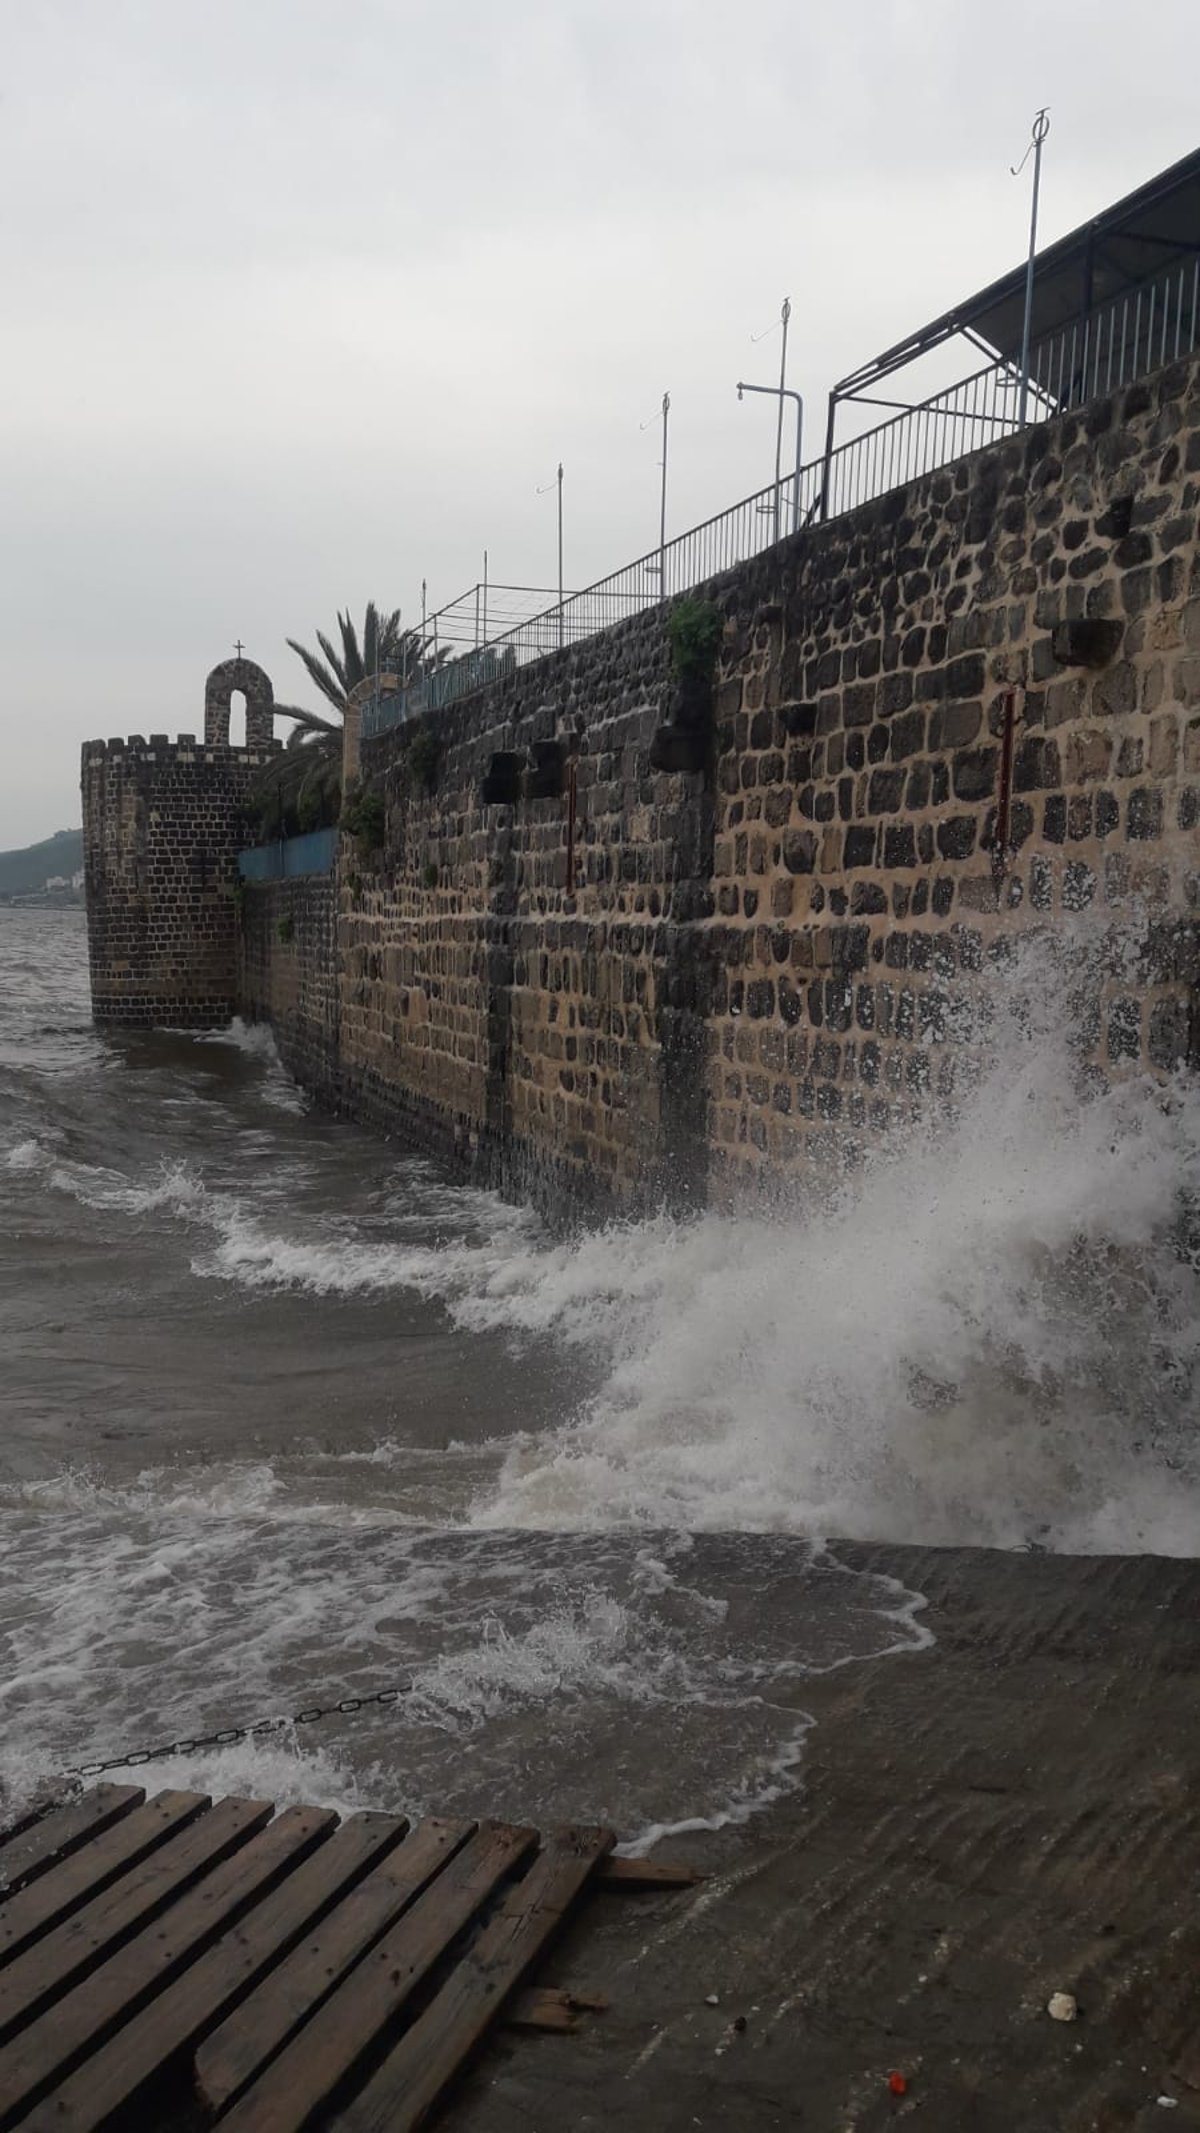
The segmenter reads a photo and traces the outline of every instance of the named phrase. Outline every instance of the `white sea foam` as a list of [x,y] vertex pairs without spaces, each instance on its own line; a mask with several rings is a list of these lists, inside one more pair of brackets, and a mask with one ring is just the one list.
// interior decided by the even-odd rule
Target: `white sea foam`
[[17,1143],[6,1151],[2,1159],[4,1168],[15,1173],[36,1171],[44,1167],[48,1159],[47,1153],[36,1139],[30,1138]]
[[[886,1650],[917,1650],[924,1640],[912,1595],[907,1620],[885,1580],[848,1574],[796,1542],[717,1543],[708,1557],[680,1536],[650,1551],[631,1536],[404,1534],[379,1525],[354,1536],[316,1511],[302,1527],[277,1518],[273,1490],[260,1479],[236,1512],[224,1476],[186,1492],[154,1472],[125,1492],[75,1479],[71,1490],[8,1489],[7,1564],[20,1581],[22,1607],[9,1611],[7,1676],[0,1692],[7,1741],[0,1768],[9,1791],[76,1760],[286,1714],[389,1685],[403,1690],[395,1705],[313,1725],[286,1724],[225,1747],[191,1747],[154,1764],[155,1782],[353,1806],[601,1816],[634,1842],[675,1819],[705,1828],[755,1812],[790,1782],[808,1720],[799,1699],[808,1673]],[[730,1622],[720,1587],[731,1575],[751,1575],[764,1607],[761,1640]]]
[[498,1485],[483,1488],[472,1515],[479,1526],[781,1529],[803,1534],[1193,1554],[1200,1546],[1200,1475],[1194,1426],[1200,1353],[1195,1210],[1200,1204],[1200,1098],[1194,1084],[1136,1077],[1097,1092],[1081,1085],[1078,1032],[1115,965],[1111,942],[1028,945],[1009,970],[990,972],[991,1049],[954,1119],[914,1131],[818,1209],[781,1198],[772,1213],[653,1219],[556,1239],[490,1194],[454,1192],[413,1167],[358,1221],[296,1215],[283,1227],[261,1186],[219,1191],[179,1164],[141,1181],[58,1165],[52,1179],[92,1203],[131,1213],[166,1212],[202,1232],[192,1271],[248,1289],[387,1300],[406,1290],[440,1302],[464,1333],[497,1332],[580,1351],[607,1371],[598,1394],[550,1434],[514,1443]]
[[691,1527],[773,1528],[856,1537],[1192,1554],[1200,1548],[1200,1465],[1194,1428],[1200,1348],[1195,1211],[1200,1202],[1200,1100],[1194,1086],[1135,1079],[1084,1099],[1059,985],[1038,965],[1019,969],[1000,994],[994,1055],[951,1128],[912,1136],[819,1212],[618,1227],[553,1250],[451,1305],[461,1322],[586,1338],[613,1358],[606,1386],[570,1428],[514,1450],[494,1496],[476,1507],[479,1522],[525,1526],[630,1522]]

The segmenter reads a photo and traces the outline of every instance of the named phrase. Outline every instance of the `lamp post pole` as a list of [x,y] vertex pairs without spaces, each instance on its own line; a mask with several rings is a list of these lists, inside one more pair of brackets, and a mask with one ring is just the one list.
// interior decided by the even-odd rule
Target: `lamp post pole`
[[565,635],[563,558],[564,554],[563,531],[563,491],[564,469],[561,461],[557,468],[555,483],[543,485],[535,491],[539,495],[547,493],[552,486],[557,486],[557,531],[558,647],[562,648]]
[[774,535],[777,544],[781,535],[781,470],[784,406],[784,399],[786,392],[786,376],[788,329],[791,309],[790,300],[785,298],[781,310],[782,340],[775,466],[774,505]]
[[561,461],[557,468],[557,552],[558,574],[558,642],[561,650],[564,640],[564,589],[563,566],[563,487],[564,469]]
[[[798,530],[800,519],[800,497],[803,441],[803,400],[801,394],[793,389],[759,385],[738,381],[736,389],[740,400],[746,391],[779,397],[780,428],[782,424],[784,399],[792,399],[796,406],[796,449],[792,519],[792,532]],[[780,492],[779,451],[777,443],[777,464],[774,515],[776,541],[780,536]]]
[[[1032,129],[1031,146],[1034,158],[1029,255],[1027,264],[1021,358],[1019,424],[1025,425],[1029,392],[1029,366],[1042,149],[1050,128],[1047,106],[1037,113]],[[1028,147],[1020,164],[1012,168],[1012,175],[1018,175],[1030,155]]]
[[[660,503],[660,531],[658,568],[660,584],[660,599],[666,599],[666,522],[668,446],[670,399],[670,392],[664,392],[661,403],[662,445]],[[639,425],[639,429],[644,432],[655,418],[651,416]],[[654,566],[647,563],[647,569],[652,570]]]
[[670,403],[670,392],[664,392],[662,402],[662,453],[660,519],[660,596],[665,600],[667,593],[665,557],[666,547],[667,472],[668,458],[668,430]]

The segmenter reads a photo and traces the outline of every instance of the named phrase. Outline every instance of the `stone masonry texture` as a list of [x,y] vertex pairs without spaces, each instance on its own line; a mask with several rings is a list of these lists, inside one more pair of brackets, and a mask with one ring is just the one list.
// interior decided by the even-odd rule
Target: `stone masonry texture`
[[[1200,364],[1188,362],[922,479],[825,527],[798,534],[695,594],[718,605],[724,627],[711,703],[699,717],[674,683],[661,609],[501,678],[449,712],[361,742],[361,779],[385,804],[381,845],[344,837],[335,878],[246,887],[236,931],[238,976],[228,979],[228,936],[211,952],[244,1005],[271,1016],[290,1065],[330,1103],[455,1156],[480,1175],[544,1201],[633,1209],[753,1195],[766,1181],[843,1169],[912,1116],[952,1098],[995,968],[1021,934],[1091,923],[1136,935],[1137,954],[1107,972],[1090,1061],[1094,1073],[1169,1072],[1200,1063]],[[179,784],[170,837],[152,831],[137,746],[85,758],[91,915],[98,1012],[121,991],[149,1002],[145,961],[166,958],[154,984],[217,993],[181,887],[218,831],[183,830],[190,803]],[[144,895],[136,855],[154,843],[161,871]]]
[[101,1022],[134,1026],[206,1027],[229,1021],[237,1006],[237,854],[244,840],[243,818],[251,790],[269,756],[266,751],[199,746],[191,735],[174,742],[158,735],[84,744],[82,774],[85,877],[93,1009]]

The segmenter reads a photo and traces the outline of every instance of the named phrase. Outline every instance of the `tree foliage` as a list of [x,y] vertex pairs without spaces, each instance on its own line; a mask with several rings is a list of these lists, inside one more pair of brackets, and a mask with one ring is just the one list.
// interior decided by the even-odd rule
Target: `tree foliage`
[[320,630],[315,651],[294,639],[287,640],[328,709],[281,703],[275,704],[276,715],[294,721],[286,746],[265,771],[256,798],[258,819],[253,831],[268,840],[338,823],[341,804],[341,773],[344,716],[350,692],[375,675],[397,675],[404,684],[415,683],[440,664],[446,653],[436,653],[420,632],[401,628],[400,610],[381,611],[373,600],[366,605],[361,630],[349,610],[337,614],[337,642]]

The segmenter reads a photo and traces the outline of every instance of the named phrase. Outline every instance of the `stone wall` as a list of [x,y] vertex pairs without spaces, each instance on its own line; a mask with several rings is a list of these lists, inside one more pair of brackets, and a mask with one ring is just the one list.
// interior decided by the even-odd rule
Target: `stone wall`
[[1191,362],[936,474],[762,558],[721,593],[730,618],[718,692],[709,1132],[718,1182],[727,1190],[835,1155],[844,1159],[931,1099],[951,1096],[960,1047],[994,955],[1030,925],[1060,931],[1086,912],[1141,944],[1135,959],[1113,952],[1095,1058],[1107,1073],[1200,1062],[1197,990],[1200,978],[1200,674],[1200,367]]
[[688,1193],[703,1162],[703,1033],[694,981],[711,855],[711,809],[703,776],[665,777],[650,769],[650,749],[672,689],[662,619],[653,614],[504,678],[452,712],[362,743],[363,774],[387,797],[387,829],[382,851],[343,848],[339,942],[341,1067],[346,1098],[366,1118],[404,1125],[514,1189],[631,1206]]
[[291,1073],[332,1108],[340,1107],[337,954],[337,891],[332,875],[315,875],[286,880],[244,884],[239,901],[237,993],[242,1014],[272,1024],[281,1058]]
[[648,615],[497,683],[430,727],[438,749],[426,792],[417,725],[362,746],[363,772],[387,798],[384,849],[343,862],[339,940],[341,1059],[347,1100],[365,1116],[412,1127],[522,1189],[634,1204],[746,1193],[763,1181],[847,1161],[915,1112],[949,1100],[994,958],[1031,925],[1059,932],[1086,913],[1139,941],[1136,957],[1113,956],[1094,1062],[1111,1073],[1197,1060],[1200,765],[1200,387],[1194,362],[935,474],[828,526],[796,537],[703,590],[725,621],[707,750],[680,728],[661,615]]
[[218,1020],[238,998],[276,1023],[288,1062],[330,1102],[454,1156],[513,1192],[602,1208],[695,1203],[851,1162],[915,1112],[952,1100],[997,963],[1022,934],[1089,923],[1135,943],[1107,964],[1091,1066],[1109,1075],[1198,1063],[1200,960],[1200,364],[1190,362],[914,483],[828,526],[799,534],[700,591],[724,626],[713,689],[678,689],[661,609],[496,680],[453,710],[362,742],[357,836],[344,836],[336,879],[247,889],[240,952],[233,928],[234,819],[255,755],[114,744],[85,751],[85,816],[96,1011],[139,1020]]
[[236,860],[244,839],[241,820],[254,782],[269,757],[267,751],[199,746],[191,735],[174,742],[157,735],[84,744],[82,769],[84,855],[93,1009],[99,1021],[137,1026],[202,1027],[229,1021],[237,1003]]

